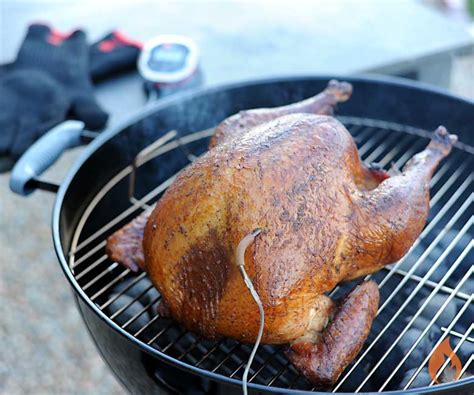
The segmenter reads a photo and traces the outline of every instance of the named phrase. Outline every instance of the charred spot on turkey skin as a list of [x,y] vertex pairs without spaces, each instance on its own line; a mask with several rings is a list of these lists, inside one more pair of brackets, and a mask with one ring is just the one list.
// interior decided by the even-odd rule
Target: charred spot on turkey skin
[[210,230],[208,234],[192,245],[177,263],[178,272],[176,276],[176,280],[183,291],[183,298],[181,302],[181,317],[190,327],[198,332],[214,333],[214,320],[217,314],[219,303],[227,286],[229,267],[227,263],[231,258],[231,253],[219,238],[217,230]]

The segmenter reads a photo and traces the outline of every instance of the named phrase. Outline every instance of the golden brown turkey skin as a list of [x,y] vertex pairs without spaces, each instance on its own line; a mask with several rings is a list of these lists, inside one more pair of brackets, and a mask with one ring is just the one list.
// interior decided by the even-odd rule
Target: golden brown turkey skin
[[266,323],[263,341],[269,343],[285,343],[302,335],[308,323],[307,317],[315,298],[334,287],[340,279],[334,272],[334,265],[325,263],[333,261],[337,242],[331,223],[342,223],[337,232],[347,233],[347,222],[342,219],[350,213],[335,207],[347,207],[345,195],[337,192],[339,185],[333,181],[341,177],[350,182],[340,166],[346,162],[346,152],[353,144],[352,139],[338,122],[331,118],[298,114],[285,117],[253,129],[243,138],[215,147],[183,172],[159,201],[147,224],[144,242],[146,270],[162,294],[173,316],[187,327],[210,338],[225,336],[249,342],[255,340],[259,320],[258,311],[243,283],[235,263],[234,251],[241,239],[255,228],[261,228],[262,232],[252,247],[248,249],[246,259],[247,270],[265,306]]
[[264,343],[287,343],[304,335],[310,323],[311,310],[325,293],[331,290],[340,282],[374,272],[404,255],[419,234],[427,218],[429,197],[428,189],[430,177],[438,163],[450,150],[453,139],[441,128],[426,150],[414,157],[401,175],[392,177],[365,168],[361,163],[352,137],[336,119],[325,116],[296,114],[282,117],[250,130],[242,137],[217,146],[182,172],[160,200],[147,223],[144,241],[145,269],[163,297],[173,317],[190,329],[208,338],[229,337],[248,342],[255,341],[259,322],[258,310],[243,282],[235,263],[235,250],[240,240],[254,229],[259,228],[263,230],[246,253],[246,268],[262,300],[265,310]]

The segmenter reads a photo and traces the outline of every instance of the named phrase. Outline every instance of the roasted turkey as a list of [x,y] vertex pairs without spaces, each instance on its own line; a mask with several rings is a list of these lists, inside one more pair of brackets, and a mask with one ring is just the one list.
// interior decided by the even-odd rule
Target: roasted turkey
[[353,138],[339,121],[329,115],[337,102],[347,100],[351,92],[350,85],[333,81],[323,93],[303,102],[280,108],[244,111],[227,119],[217,127],[208,152],[182,171],[161,198],[152,212],[139,217],[110,237],[106,245],[109,256],[134,270],[143,269],[162,295],[161,313],[170,315],[188,329],[210,339],[228,337],[244,342],[255,342],[260,320],[258,309],[245,285],[236,263],[236,250],[241,240],[256,230],[261,230],[245,251],[245,268],[263,304],[265,315],[263,342],[273,344],[289,343],[287,358],[315,385],[331,385],[360,350],[377,312],[379,295],[377,285],[371,281],[363,282],[342,300],[334,302],[326,294],[338,284],[372,273],[402,257],[420,234],[428,215],[430,179],[438,164],[450,151],[457,138],[439,126],[426,149],[413,157],[399,174],[391,175],[377,167],[367,167],[361,162]]

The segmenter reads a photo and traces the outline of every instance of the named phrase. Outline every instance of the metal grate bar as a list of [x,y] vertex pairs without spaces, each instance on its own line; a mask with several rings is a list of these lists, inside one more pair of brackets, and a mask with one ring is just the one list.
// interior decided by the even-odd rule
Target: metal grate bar
[[[410,126],[410,125],[399,124],[394,122],[385,121],[377,119],[361,118],[354,117],[350,116],[338,116],[338,118],[342,123],[346,122],[355,125],[361,125],[372,126],[377,127],[383,129],[387,129],[412,135],[428,139],[430,139],[433,133],[423,129]],[[454,146],[470,154],[474,154],[474,147],[464,143],[459,140]]]
[[360,138],[360,132],[363,128],[366,129],[361,125],[352,125],[347,128],[347,129],[351,135],[355,142],[356,141]]
[[405,163],[418,152],[422,150],[423,145],[418,141],[415,144],[409,148],[399,159],[394,162],[394,167],[397,168],[402,168]]
[[237,348],[243,347],[241,343],[236,343],[227,353],[227,354],[221,362],[219,362],[217,366],[215,366],[212,370],[212,372],[216,372],[228,359],[232,357],[232,353],[237,350]]
[[199,345],[200,341],[201,340],[197,337],[196,337],[193,343],[182,353],[176,358],[180,360],[182,359],[190,353]]
[[[441,327],[441,331],[449,333],[449,334],[459,338],[462,338],[464,335],[458,332],[453,330],[449,331],[445,327]],[[467,341],[473,343],[474,343],[474,337],[467,337]]]
[[196,367],[199,367],[204,361],[210,357],[212,353],[218,349],[224,342],[224,340],[222,339],[215,343],[215,344],[206,354],[202,356],[200,360],[197,362]]
[[[95,278],[92,280],[86,285],[84,287],[85,290],[96,283],[99,280],[104,276],[117,267],[125,268],[117,262],[112,262],[109,266],[105,268],[102,272],[97,274]],[[91,266],[97,267],[98,265],[99,264],[107,260],[108,256],[105,254],[98,259],[98,260],[91,264]],[[107,285],[103,287],[100,291],[102,293],[108,289],[109,289],[111,284],[107,284]],[[127,268],[126,270],[126,274],[131,273],[132,273],[131,270]],[[76,278],[76,279],[80,279],[79,274]],[[97,297],[98,295],[96,297],[96,294],[93,298]]]
[[181,340],[188,332],[185,330],[183,331],[182,331],[180,335],[175,339],[171,342],[167,344],[163,349],[162,347],[162,352],[164,352],[164,353],[173,346]]
[[358,148],[359,156],[362,157],[372,148],[378,144],[386,138],[386,134],[378,132],[380,133],[375,133],[375,135],[369,137],[369,139],[362,145]]
[[[382,363],[411,326],[416,319],[427,306],[428,304],[437,293],[457,267],[461,264],[468,253],[472,248],[472,242],[458,258],[454,264],[450,268],[436,287],[425,300],[422,306],[420,306],[415,314],[407,324],[397,338],[393,341],[388,349],[373,368],[371,372],[369,372],[364,380],[357,390],[360,390]],[[379,390],[383,390],[386,386],[420,342],[445,309],[451,300],[455,297],[455,293],[459,291],[472,274],[472,270],[469,270],[458,284],[454,290],[439,309],[412,346],[399,363],[391,372],[388,378]]]
[[361,144],[366,141],[370,138],[370,131],[374,129],[373,128],[361,126],[362,125],[357,125],[357,126],[349,128],[348,130],[349,130],[353,138],[357,143],[357,144]]
[[121,296],[123,295],[137,284],[144,278],[146,277],[146,273],[142,272],[128,285],[120,292],[99,307],[102,310],[107,307]]
[[[257,354],[255,358],[256,363],[257,362],[261,362],[262,364],[261,369],[265,367],[266,362],[274,355],[281,351],[282,347],[275,347],[273,351],[266,359],[262,360],[262,358]],[[230,377],[234,377],[240,370],[246,366],[247,362],[244,357],[244,360],[239,364],[237,368],[235,368],[233,372],[228,376]],[[251,377],[256,376],[255,372]],[[246,349],[249,347],[245,347]]]
[[[127,275],[131,273],[130,269],[126,269],[122,272],[105,286],[98,291],[90,297],[92,301],[94,301],[106,291],[126,277]],[[99,279],[103,277],[103,275],[108,274],[111,270],[107,269],[101,274]],[[117,263],[114,263],[114,264],[110,266],[118,267],[123,267]],[[96,283],[98,281],[93,281],[92,283]],[[92,285],[90,282],[89,285]]]
[[114,269],[123,267],[116,262],[114,262],[109,266],[105,269],[105,270],[83,286],[83,290],[87,291],[89,288],[95,284],[106,275],[111,273]]
[[77,275],[76,276],[76,280],[79,280],[89,273],[107,259],[107,255],[103,254],[105,255],[103,255],[93,263],[86,268],[86,269]]
[[[455,347],[453,351],[454,354],[458,351],[462,344],[467,340],[469,333],[473,330],[474,326],[474,324],[471,324],[470,328],[467,330]],[[435,377],[428,386],[432,386],[435,382],[441,375],[444,371],[448,365],[449,359],[446,359],[446,360],[442,366],[439,370]],[[461,375],[459,376],[460,378],[462,374],[461,370]]]
[[[447,171],[449,169],[454,165],[453,162],[454,161],[449,161],[446,163],[442,163],[434,175],[431,180],[431,187],[432,187],[437,184],[437,183],[439,180]],[[456,153],[453,153],[453,155],[456,155]]]
[[121,326],[123,330],[124,329],[128,327],[128,326],[155,304],[161,299],[161,296],[159,296],[157,297],[146,305],[137,313],[129,319],[126,323]]
[[95,246],[90,249],[83,255],[77,259],[76,259],[72,268],[75,268],[81,263],[98,251],[102,249],[106,246],[106,240],[103,240]]
[[288,361],[280,370],[277,374],[270,379],[267,383],[268,386],[272,386],[275,382],[275,381],[279,379],[284,372],[290,367],[290,362]]
[[[405,300],[401,307],[397,311],[392,314],[392,317],[383,329],[378,334],[349,370],[339,382],[334,389],[333,392],[337,391],[366,356],[396,319],[414,297],[434,271],[441,263],[472,224],[472,217],[466,223],[447,248],[431,267],[423,277],[423,281],[419,282],[415,288]],[[404,277],[397,287],[385,301],[379,309],[377,315],[385,308],[398,290],[408,281],[409,277]],[[470,202],[466,201],[443,231],[447,231],[458,219]],[[414,269],[429,255],[424,253],[410,270],[409,273],[413,273]]]
[[112,314],[110,317],[111,319],[115,319],[117,317],[121,314],[133,304],[136,302],[146,294],[150,290],[154,287],[150,283],[150,286],[144,290],[139,294],[133,298],[130,302],[123,306]]
[[[203,339],[198,336],[196,336],[195,343],[194,342],[191,348],[183,355],[183,359],[186,356],[195,349],[197,348],[200,353],[204,355],[207,354],[208,354],[209,350],[208,347],[205,346],[200,342],[205,339]],[[196,360],[196,364],[198,362],[197,358]]]
[[[392,145],[400,147],[400,137],[398,133],[390,133],[390,134],[387,139],[386,137],[385,143],[387,144],[380,145],[375,148],[365,159],[366,163],[370,163],[376,160],[378,157],[386,152],[387,146],[392,146]],[[406,135],[402,136],[406,138]]]
[[[263,363],[255,372],[249,379],[249,382],[252,382],[268,365],[271,360],[281,351],[283,347],[275,347],[274,351],[267,357]],[[239,367],[239,368],[240,369],[242,366]]]
[[166,332],[174,325],[173,322],[170,322],[166,327],[162,329],[152,338],[146,343],[149,345],[150,345],[153,343]]
[[467,370],[472,362],[474,361],[474,355],[471,355],[471,356],[468,361],[467,361],[463,367],[459,376],[461,379],[464,376],[467,371]]
[[396,156],[402,151],[406,151],[408,149],[412,146],[412,142],[410,138],[406,136],[405,135],[398,144],[391,150],[382,157],[378,162],[381,165],[385,167],[390,163],[391,163]]
[[[452,321],[448,327],[448,331],[443,334],[435,345],[430,353],[426,357],[423,362],[422,362],[414,373],[410,380],[409,380],[404,388],[405,389],[409,388],[420,372],[429,360],[436,349],[447,336],[447,333],[452,330],[452,329],[462,315],[472,302],[474,298],[471,296],[470,300],[466,301],[461,308]],[[471,270],[472,273],[472,267]]]
[[137,331],[132,335],[135,337],[137,337],[142,333],[155,322],[160,318],[162,318],[158,315],[157,315],[153,317],[148,323],[143,326]]
[[115,225],[116,225],[126,218],[126,217],[131,215],[137,210],[142,209],[142,205],[149,201],[158,195],[166,189],[174,180],[176,175],[173,175],[164,182],[150,192],[127,209],[106,224],[85,240],[80,244],[79,244],[77,248],[70,253],[75,254],[100,236]]
[[[459,207],[455,206],[472,184],[472,174],[465,174],[471,167],[472,157],[463,155],[462,151],[454,151],[449,160],[442,164],[431,180],[432,187],[443,181],[429,203],[432,208],[443,202],[443,206],[435,208],[435,213],[408,254],[398,262],[385,268],[389,272],[380,280],[379,289],[388,284],[390,279],[395,275],[403,277],[379,308],[379,313],[387,308],[403,285],[409,281],[414,290],[395,313],[355,362],[334,389],[336,391],[374,347],[384,334],[388,333],[395,319],[405,312],[408,304],[422,288],[430,288],[430,294],[390,346],[362,382],[357,391],[365,385],[391,353],[413,323],[422,313],[436,294],[443,293],[448,295],[445,302],[419,336],[408,353],[399,362],[395,371],[391,371],[381,390],[387,385],[433,325],[454,297],[471,304],[473,296],[461,291],[462,286],[472,274],[472,268],[454,288],[445,284],[453,272],[467,262],[465,258],[472,247],[472,241],[464,250],[440,281],[432,281],[430,277],[467,232],[468,227],[472,225],[472,218],[468,220],[424,276],[415,275],[415,271],[435,250],[467,210],[472,200],[472,194]],[[83,265],[79,273],[75,276],[76,280],[86,280],[86,276],[95,276],[81,288],[89,293],[95,292],[90,298],[94,300],[112,290],[113,286],[129,276],[134,276],[120,292],[102,302],[100,309],[105,309],[146,277],[146,273],[135,274],[108,260],[106,254],[95,257],[106,245],[105,235],[139,209],[149,209],[151,204],[173,181],[178,172],[139,199],[132,197],[129,207],[92,234],[79,242],[85,223],[103,197],[134,171],[131,164],[113,177],[99,192],[87,207],[74,233],[70,256],[70,266],[73,271]],[[207,362],[205,369],[237,379],[246,364],[247,345],[239,343],[228,343],[225,339],[212,343],[203,343],[200,338],[176,325],[172,320],[168,323],[157,314],[133,333],[135,337],[146,335],[143,341],[161,351],[180,355],[176,358],[198,367]],[[381,121],[341,117],[347,122],[355,121],[347,127],[359,147],[359,154],[368,163],[375,161],[385,167],[395,160],[395,166],[401,166],[425,143],[419,137],[430,139],[432,134],[423,130]],[[257,354],[256,365],[248,382],[263,382],[270,386],[276,385],[288,388],[306,388],[310,383],[300,375],[283,355],[281,346],[266,346]],[[155,157],[177,148],[182,150],[189,161],[195,156],[181,145],[212,135],[208,130],[170,141],[159,147],[157,152],[150,152],[150,156]],[[430,243],[409,269],[402,269],[401,265],[411,256],[420,242],[432,236]],[[150,284],[129,302],[113,313],[106,312],[111,319],[116,319],[154,287]],[[474,342],[469,330],[463,334],[455,331],[452,321],[448,328],[441,327],[445,338],[449,333],[460,339],[456,350],[465,342]],[[160,300],[160,295],[130,318],[121,326],[124,330]],[[466,152],[474,153],[472,148],[458,142],[457,146]],[[437,224],[446,222],[442,230],[436,235]],[[157,331],[151,339],[147,332]],[[415,372],[410,386],[419,372]],[[159,329],[152,326],[160,322]],[[340,287],[336,287],[331,294],[335,293]],[[457,210],[452,216],[453,206]],[[458,313],[456,321],[462,316]],[[142,165],[136,162],[136,168]],[[449,193],[449,199],[443,199]],[[143,163],[149,159],[144,157]]]
[[[399,144],[394,143],[392,147],[388,146],[387,148],[387,144],[381,144],[380,147],[383,147],[387,153],[381,160],[376,163],[383,167],[387,167],[391,163],[391,159],[395,157],[401,152],[405,152],[407,148],[412,146],[411,137],[409,136],[403,136],[398,143]],[[369,163],[369,160],[366,158],[364,158],[364,162]],[[362,154],[361,157],[365,157]],[[387,151],[390,147],[391,149]]]
[[[449,188],[453,185],[468,166],[468,165],[471,166],[471,161],[468,162],[460,166],[456,172],[447,180],[433,198],[430,203],[432,208],[433,207]],[[472,174],[470,174],[467,178],[467,179],[472,181]]]
[[[454,296],[460,299],[464,300],[468,300],[470,296],[470,295],[467,294],[463,292],[457,291],[459,292],[454,292],[454,289],[450,287],[442,285],[440,289],[439,290],[449,294],[454,293]],[[396,273],[403,276],[407,276],[412,280],[418,282],[419,282],[423,281],[423,278],[418,276],[414,274],[409,275],[406,271],[397,268]],[[439,285],[435,281],[427,280],[424,283],[424,285],[429,287],[433,289],[437,287]]]
[[[139,200],[134,204],[106,224],[89,237],[76,248],[77,249],[69,254],[74,255],[79,251],[82,250],[85,246],[89,244],[114,226],[118,224],[126,218],[131,215],[136,211],[142,209],[142,204],[143,204],[152,199],[168,187],[174,181],[175,175],[174,175],[156,188],[149,192],[146,196]],[[77,264],[72,266],[73,269],[77,267]]]

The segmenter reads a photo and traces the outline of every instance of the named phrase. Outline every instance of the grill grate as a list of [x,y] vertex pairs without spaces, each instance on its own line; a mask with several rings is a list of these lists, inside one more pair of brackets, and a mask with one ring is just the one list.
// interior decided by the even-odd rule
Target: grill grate
[[[472,323],[474,287],[472,257],[472,147],[460,144],[440,167],[432,180],[431,188],[430,215],[427,225],[408,254],[398,262],[370,276],[379,284],[381,299],[379,311],[368,339],[361,353],[345,371],[332,391],[352,391],[359,392],[414,388],[434,384],[427,376],[427,365],[434,348],[449,336],[454,349],[463,362],[462,375],[473,374],[474,327]],[[175,174],[142,197],[134,197],[135,180],[139,178],[141,166],[150,160],[173,150],[191,161],[196,157],[189,148],[193,143],[208,138],[212,133],[212,129],[177,138],[175,132],[170,132],[138,155],[133,164],[125,168],[109,181],[92,200],[80,220],[74,236],[69,256],[69,266],[80,286],[103,313],[125,330],[143,342],[175,358],[194,366],[240,380],[251,350],[250,346],[230,340],[208,341],[186,331],[173,321],[158,316],[155,310],[161,296],[152,286],[145,273],[136,274],[109,260],[104,251],[106,237],[143,211],[148,210],[175,178]],[[386,168],[392,166],[399,168],[414,154],[424,148],[430,133],[407,126],[368,119],[340,117],[354,137],[361,156],[367,163],[376,162]],[[283,353],[284,346],[263,345],[259,349],[249,374],[249,382],[270,386],[303,390],[316,389],[290,365]],[[85,232],[85,226],[103,198],[124,182],[129,186],[129,207],[93,232]],[[337,299],[354,286],[350,283],[338,286],[330,294]],[[440,372],[442,380],[448,370],[446,361]]]

